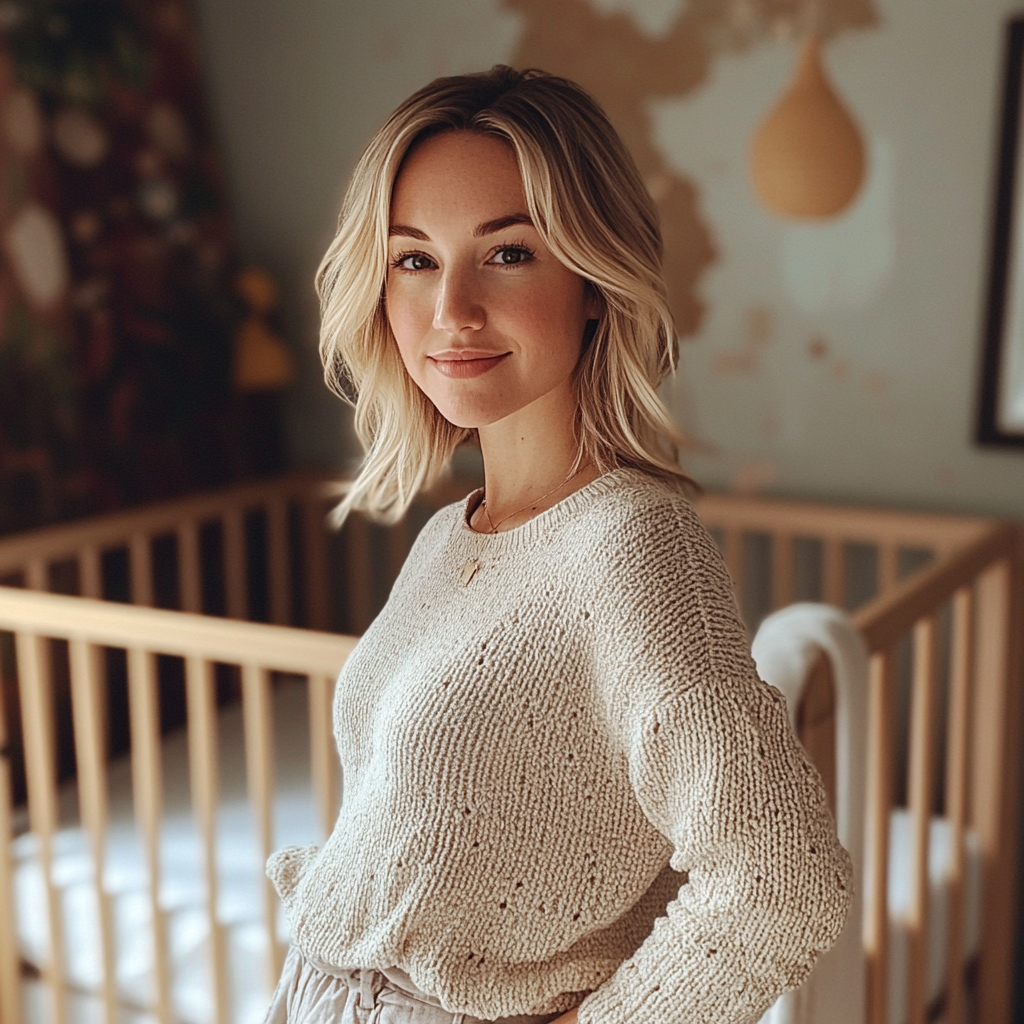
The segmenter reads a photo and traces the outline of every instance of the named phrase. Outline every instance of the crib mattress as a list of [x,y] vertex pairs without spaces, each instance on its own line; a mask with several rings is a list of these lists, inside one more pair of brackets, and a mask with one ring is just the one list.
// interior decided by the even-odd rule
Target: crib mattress
[[[218,918],[224,928],[232,1024],[261,1024],[270,993],[264,966],[268,948],[262,917],[262,866],[245,788],[244,743],[241,709],[235,705],[218,715],[220,754],[220,802],[218,812]],[[208,1024],[213,1018],[209,936],[200,846],[190,813],[187,738],[179,732],[163,742],[164,808],[161,831],[161,905],[166,914],[173,1011],[182,1024]],[[110,767],[110,821],[105,881],[113,919],[117,991],[123,1007],[122,1024],[150,1024],[154,995],[152,927],[143,852],[132,822],[130,762],[124,757]],[[63,826],[54,841],[54,881],[59,893],[69,994],[69,1024],[90,1024],[101,1019],[98,996],[102,979],[96,897],[92,884],[92,861],[84,831],[77,825],[76,787],[68,785],[61,792]],[[274,690],[275,749],[274,845],[306,844],[318,841],[309,778],[308,720],[304,683],[288,683]],[[910,819],[904,810],[892,814],[888,897],[890,925],[889,1024],[905,1023],[911,868]],[[14,840],[16,916],[20,951],[27,962],[44,967],[48,948],[44,888],[35,837],[28,832]],[[929,999],[938,998],[946,971],[947,885],[951,852],[948,822],[937,818],[931,822],[929,909]],[[980,910],[980,858],[976,836],[968,834],[964,952],[967,959],[978,949]],[[26,1019],[34,1023],[50,1020],[41,985],[25,985]],[[278,915],[279,940],[288,940],[282,913]]]

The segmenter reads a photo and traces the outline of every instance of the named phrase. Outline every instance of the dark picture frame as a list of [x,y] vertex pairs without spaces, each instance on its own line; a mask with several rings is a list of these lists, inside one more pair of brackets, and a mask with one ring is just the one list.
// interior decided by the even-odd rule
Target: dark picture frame
[[988,299],[984,333],[976,439],[980,444],[1024,448],[1024,153],[1019,152],[1024,144],[1024,94],[1024,14],[1010,20],[1007,25],[1001,130],[996,173]]

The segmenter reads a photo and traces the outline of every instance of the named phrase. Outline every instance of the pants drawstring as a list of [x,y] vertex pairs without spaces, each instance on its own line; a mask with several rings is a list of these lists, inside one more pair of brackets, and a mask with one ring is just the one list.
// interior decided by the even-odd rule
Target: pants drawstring
[[363,969],[359,971],[359,993],[358,1000],[360,1008],[367,1010],[372,1010],[376,1002],[373,983],[377,972],[370,969]]

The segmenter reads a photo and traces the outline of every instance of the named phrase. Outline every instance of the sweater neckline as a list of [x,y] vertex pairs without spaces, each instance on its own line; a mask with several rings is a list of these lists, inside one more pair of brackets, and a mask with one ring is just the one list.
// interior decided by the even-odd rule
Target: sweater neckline
[[630,467],[618,467],[601,475],[519,526],[496,533],[483,533],[473,530],[468,523],[469,510],[482,491],[483,487],[473,490],[459,505],[459,515],[456,527],[458,535],[477,544],[482,553],[497,554],[530,546],[562,524],[576,517],[600,498],[621,489],[623,485],[640,477],[647,479],[646,475]]

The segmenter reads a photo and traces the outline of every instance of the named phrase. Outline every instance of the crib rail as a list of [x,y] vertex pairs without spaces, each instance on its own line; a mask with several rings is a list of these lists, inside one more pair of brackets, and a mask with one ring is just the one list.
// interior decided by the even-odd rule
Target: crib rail
[[910,512],[710,493],[695,498],[697,511],[718,542],[730,572],[747,627],[753,632],[764,615],[798,600],[819,600],[851,611],[877,595],[891,594],[902,580],[927,563],[946,556],[977,539],[992,527],[988,518]]
[[[135,604],[225,615],[237,619],[263,618],[277,624],[362,633],[376,614],[423,521],[434,510],[465,495],[477,482],[473,479],[447,478],[418,499],[406,520],[385,530],[356,515],[345,525],[339,559],[326,525],[326,512],[343,494],[344,483],[329,474],[303,472],[6,537],[0,537],[0,583],[91,597],[121,598]],[[799,599],[822,600],[850,610],[879,594],[887,594],[926,560],[944,556],[975,540],[992,524],[985,518],[914,513],[709,493],[695,498],[696,508],[721,545],[751,633],[766,613]],[[108,562],[119,553],[127,568],[125,594],[112,592]],[[262,581],[265,585],[265,615],[258,616],[254,592]],[[213,607],[207,597],[210,590],[223,593],[222,607]],[[172,549],[163,566],[157,556],[162,543]],[[217,540],[215,552],[204,550],[204,540]]]
[[[0,584],[132,603],[324,630],[342,625],[347,632],[363,632],[380,607],[373,594],[387,591],[425,518],[439,507],[463,497],[476,483],[447,477],[415,500],[412,516],[385,531],[358,515],[350,517],[343,533],[340,566],[326,514],[344,493],[345,483],[328,473],[299,472],[0,538]],[[381,576],[381,585],[375,588],[367,583]]]
[[[220,534],[220,583],[227,617],[252,619],[250,587],[258,563],[265,563],[269,621],[278,624],[296,624],[296,576],[301,577],[304,624],[314,628],[327,628],[329,609],[325,548],[325,495],[320,474],[298,473],[289,476],[239,485],[216,491],[0,538],[0,582],[51,592],[61,585],[80,596],[98,598],[111,596],[105,583],[104,556],[119,552],[127,554],[127,601],[148,607],[158,603],[158,590],[168,590],[166,605],[190,612],[210,611],[204,605],[204,583],[210,582],[211,559],[202,557],[202,528],[214,526]],[[167,539],[173,549],[169,586],[161,588],[154,544]],[[259,515],[265,542],[258,551],[247,535],[247,519]],[[58,581],[59,569],[69,570],[71,579]]]
[[[960,1024],[969,1019],[991,1024],[1009,1022],[1015,899],[1017,778],[1019,770],[1020,691],[1024,669],[1024,530],[1013,524],[990,525],[974,540],[867,605],[855,617],[871,655],[868,828],[871,883],[865,915],[865,942],[868,964],[869,1024],[887,1024],[887,877],[890,812],[894,804],[898,661],[901,642],[911,648],[906,794],[912,826],[912,887],[907,1024],[921,1024],[941,1014],[944,1024]],[[929,822],[937,811],[949,820],[952,847],[946,983],[940,1006],[927,1004]],[[976,962],[973,1011],[969,1013],[962,948],[965,878],[965,833],[969,827],[980,839],[983,883],[981,949]],[[941,710],[946,736],[937,736]],[[936,799],[939,788],[943,790],[942,807]]]
[[[213,964],[215,1021],[224,1024],[228,1019],[222,927],[216,913],[218,883],[215,818],[218,795],[218,767],[214,667],[220,663],[241,668],[248,789],[263,858],[271,853],[273,749],[270,721],[270,673],[284,672],[307,676],[310,692],[311,771],[322,833],[331,830],[338,804],[332,755],[330,703],[335,676],[356,642],[352,637],[288,628],[219,620],[204,616],[0,587],[0,630],[14,636],[28,781],[29,828],[36,834],[46,893],[50,955],[43,969],[53,1024],[65,1024],[67,1012],[60,918],[53,878],[53,841],[59,826],[53,709],[55,641],[66,644],[70,674],[81,820],[89,839],[99,911],[105,1021],[114,1024],[118,1018],[113,972],[111,914],[103,888],[107,781],[104,722],[107,714],[101,656],[104,647],[127,651],[135,818],[148,863],[156,974],[155,1013],[160,1022],[171,1022],[163,911],[158,900],[161,870],[158,836],[161,808],[160,739],[155,660],[158,654],[184,659],[192,804],[202,848]],[[0,1018],[12,1024],[21,1020],[19,965],[13,911],[11,844],[14,828],[7,756],[0,759]],[[281,969],[276,938],[276,898],[268,881],[264,888],[264,916],[270,953],[266,969],[268,980]],[[9,728],[0,707],[0,740]]]

